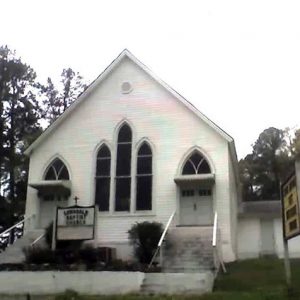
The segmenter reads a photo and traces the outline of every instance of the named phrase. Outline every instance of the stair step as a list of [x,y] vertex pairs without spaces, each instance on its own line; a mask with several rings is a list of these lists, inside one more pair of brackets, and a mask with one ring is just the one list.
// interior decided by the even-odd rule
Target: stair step
[[5,251],[0,254],[0,264],[17,263],[21,263],[25,260],[25,256],[23,250],[24,248],[29,247],[34,240],[35,240],[44,233],[44,230],[34,230],[26,232],[21,238],[20,238],[14,242],[14,244],[8,246],[5,250]]
[[162,251],[163,263],[162,268],[164,272],[181,273],[179,272],[191,273],[195,273],[201,270],[210,270],[214,268],[214,260],[212,242],[212,235],[213,231],[211,226],[206,227],[177,227],[170,230],[163,245]]
[[209,292],[212,290],[214,277],[212,273],[206,271],[200,272],[198,269],[198,272],[190,273],[191,274],[183,273],[149,273],[145,274],[145,278],[141,287],[141,292],[144,294],[157,294],[161,293],[166,294],[201,294]]

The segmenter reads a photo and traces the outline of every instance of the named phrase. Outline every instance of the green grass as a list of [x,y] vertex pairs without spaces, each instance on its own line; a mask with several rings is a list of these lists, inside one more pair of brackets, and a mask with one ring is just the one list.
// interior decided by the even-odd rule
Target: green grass
[[255,291],[257,292],[251,291],[253,292],[217,292],[201,296],[183,296],[185,295],[167,296],[163,295],[159,296],[149,296],[137,295],[115,296],[82,296],[77,298],[71,297],[67,298],[56,298],[56,300],[288,300],[292,299],[294,300],[299,299],[298,297],[288,298],[286,292],[272,292],[274,293],[269,292],[267,293],[263,291]]
[[[266,290],[279,290],[286,289],[284,266],[283,260],[281,260],[274,258],[264,258],[262,259],[255,259],[236,262],[232,263],[227,266],[228,272],[227,274],[220,274],[215,282],[215,291],[243,291],[248,292]],[[299,281],[300,283],[300,260],[298,259],[291,260],[292,274],[292,288],[297,291],[300,291]]]

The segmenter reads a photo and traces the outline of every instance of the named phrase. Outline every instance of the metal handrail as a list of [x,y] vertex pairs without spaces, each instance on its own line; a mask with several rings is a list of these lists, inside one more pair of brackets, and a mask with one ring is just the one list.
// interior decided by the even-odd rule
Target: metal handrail
[[214,219],[213,233],[212,246],[213,247],[216,258],[218,261],[219,266],[217,268],[216,274],[216,276],[219,270],[219,267],[221,265],[223,272],[226,273],[227,271],[225,265],[223,261],[222,256],[219,252],[219,250],[223,251],[218,246],[218,240],[217,236],[218,232],[218,217],[217,212],[215,212]]
[[176,213],[176,210],[174,210],[174,211],[169,218],[165,228],[162,234],[158,243],[157,248],[152,258],[150,264],[149,262],[148,268],[150,268],[152,266],[153,262],[156,257],[156,256],[158,253],[164,240],[166,234],[173,219]]
[[215,247],[216,247],[217,239],[217,235],[218,221],[218,217],[217,212],[215,212],[214,219],[213,233],[212,246]]
[[34,247],[36,243],[37,244],[46,234],[46,232],[45,232],[42,234],[37,238],[30,244],[30,247]]
[[163,241],[168,230],[174,216],[175,216],[176,212],[176,209],[169,218],[169,219],[165,228],[164,232],[163,232],[158,244],[158,247],[160,247]]
[[22,219],[21,221],[15,224],[4,231],[0,233],[0,237],[1,237],[5,234],[9,232],[13,229],[17,227],[19,225],[20,225],[26,221],[34,217],[35,216],[34,214],[30,216]]

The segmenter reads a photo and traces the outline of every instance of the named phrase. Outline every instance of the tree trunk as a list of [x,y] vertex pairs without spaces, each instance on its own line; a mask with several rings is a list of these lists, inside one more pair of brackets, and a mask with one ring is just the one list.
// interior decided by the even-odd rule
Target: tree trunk
[[9,198],[11,202],[10,208],[11,208],[10,214],[11,222],[12,223],[14,219],[14,214],[16,205],[15,200],[15,176],[14,172],[15,162],[15,141],[14,137],[15,127],[15,106],[14,99],[12,99],[12,103],[10,115],[10,122],[9,143],[9,161],[10,159],[9,166]]

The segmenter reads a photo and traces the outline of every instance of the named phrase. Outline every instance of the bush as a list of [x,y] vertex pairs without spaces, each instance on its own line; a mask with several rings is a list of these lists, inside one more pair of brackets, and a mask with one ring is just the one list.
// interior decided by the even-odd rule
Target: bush
[[140,263],[145,264],[149,264],[156,249],[158,243],[163,231],[163,224],[156,222],[148,222],[147,221],[143,222],[134,224],[128,232],[130,241],[134,248],[134,252]]
[[84,298],[82,297],[76,292],[72,290],[66,290],[64,294],[58,295],[55,297],[55,300],[80,300]]
[[51,248],[52,242],[53,226],[53,222],[52,222],[46,227],[45,232],[45,239],[47,244],[49,248]]
[[55,256],[54,252],[49,249],[36,247],[38,248],[30,248],[24,249],[25,259],[26,257],[26,263],[31,264],[54,264],[55,262]]

